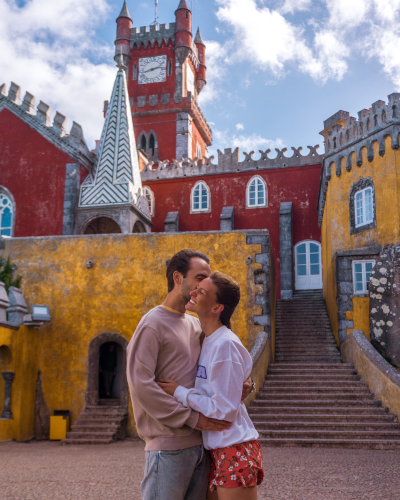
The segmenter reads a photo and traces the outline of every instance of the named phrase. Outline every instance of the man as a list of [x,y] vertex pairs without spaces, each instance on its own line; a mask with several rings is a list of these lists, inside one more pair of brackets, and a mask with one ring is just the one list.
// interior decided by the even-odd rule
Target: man
[[[200,342],[201,328],[198,319],[185,313],[185,306],[190,299],[190,292],[194,290],[200,282],[211,274],[208,257],[202,253],[187,249],[175,254],[167,266],[168,294],[163,304],[153,309],[142,318],[129,344],[127,351],[127,374],[135,419],[139,436],[146,441],[146,461],[144,478],[141,484],[142,500],[205,500],[207,489],[210,465],[209,457],[202,445],[201,430],[222,431],[231,427],[231,423],[208,418],[184,406],[163,391],[156,382],[163,379],[170,379],[187,388],[194,387],[197,369],[197,363],[201,348]],[[246,382],[244,388],[244,397],[248,394],[252,382]]]

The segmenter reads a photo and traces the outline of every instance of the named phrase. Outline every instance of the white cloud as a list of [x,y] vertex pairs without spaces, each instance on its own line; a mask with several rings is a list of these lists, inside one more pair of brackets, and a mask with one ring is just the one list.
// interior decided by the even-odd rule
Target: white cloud
[[352,28],[359,25],[364,22],[371,7],[371,0],[335,0],[333,3],[331,0],[327,0],[326,4],[330,15],[329,23],[337,29],[345,27]]
[[236,130],[244,130],[244,128],[245,128],[243,124],[239,123],[237,124],[236,125]]
[[12,80],[21,86],[22,98],[27,90],[36,97],[36,106],[41,100],[52,106],[53,115],[57,110],[67,117],[67,132],[75,121],[82,125],[89,147],[94,146],[94,140],[100,136],[103,123],[102,114],[102,104],[111,94],[116,69],[110,64],[106,64],[101,60],[112,61],[112,48],[101,44],[94,37],[94,30],[98,23],[104,19],[110,10],[107,0],[65,0],[61,1],[47,0],[32,0],[20,7],[5,0],[0,0],[0,64],[3,82],[9,86]]
[[296,11],[302,11],[307,10],[311,6],[312,0],[285,0],[284,4],[283,5],[280,10],[281,14],[289,13],[293,13]]
[[[252,151],[258,152],[260,150],[264,151],[268,149],[274,150],[276,148],[281,149],[285,146],[283,140],[279,138],[272,140],[266,138],[259,134],[254,133],[249,135],[239,134],[232,134],[227,131],[213,130],[213,147],[209,151],[209,155],[217,156],[217,149],[224,151],[225,148],[233,147],[234,148],[239,147],[241,152],[249,153]],[[272,153],[270,157],[275,157]],[[256,154],[255,157],[260,156]]]
[[207,48],[206,52],[207,78],[207,84],[202,91],[199,97],[200,104],[204,105],[216,99],[221,91],[220,85],[226,75],[226,59],[229,48],[229,43],[223,45],[215,41],[204,41]]

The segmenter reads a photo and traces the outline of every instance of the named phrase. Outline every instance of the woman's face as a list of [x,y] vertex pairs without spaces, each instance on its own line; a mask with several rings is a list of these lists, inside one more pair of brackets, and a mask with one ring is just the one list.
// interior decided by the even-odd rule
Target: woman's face
[[217,290],[215,286],[210,278],[207,278],[200,282],[197,288],[190,293],[191,299],[186,305],[186,309],[195,312],[199,315],[203,315],[214,312],[217,309],[221,307],[217,302],[217,298],[216,294]]

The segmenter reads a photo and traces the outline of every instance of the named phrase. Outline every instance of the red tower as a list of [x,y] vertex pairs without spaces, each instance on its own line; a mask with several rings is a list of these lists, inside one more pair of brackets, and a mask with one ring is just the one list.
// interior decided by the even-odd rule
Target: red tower
[[192,33],[192,15],[186,0],[181,0],[175,14],[177,22],[168,24],[154,24],[148,27],[132,28],[132,21],[125,1],[117,22],[117,33],[115,55],[116,62],[120,60],[122,54],[127,70],[128,89],[131,103],[133,121],[138,149],[143,149],[153,162],[180,160],[188,161],[208,155],[207,149],[212,143],[212,131],[197,103],[198,95],[206,83],[205,48],[199,30],[194,43]]

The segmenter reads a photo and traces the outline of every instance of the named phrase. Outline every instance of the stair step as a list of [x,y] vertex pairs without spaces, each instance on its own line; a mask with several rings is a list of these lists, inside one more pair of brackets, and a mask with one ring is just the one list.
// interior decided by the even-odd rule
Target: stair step
[[299,439],[292,438],[288,439],[276,438],[259,438],[259,443],[268,446],[304,447],[322,447],[368,449],[400,449],[400,440],[382,439],[362,439],[356,440],[339,438],[341,439],[325,439],[309,438],[305,439],[297,438]]
[[268,386],[266,389],[262,388],[257,395],[262,398],[274,394],[279,394],[285,397],[291,397],[295,395],[305,394],[304,391],[307,390],[306,394],[308,394],[320,397],[323,395],[360,395],[371,394],[368,388],[358,387],[353,388],[349,387],[342,388],[330,387],[311,387],[307,386],[297,387],[274,387]]
[[82,438],[69,438],[71,439],[66,439],[61,441],[61,444],[66,445],[76,445],[95,444],[110,444],[114,442],[114,440],[113,439],[105,438],[100,439]]
[[117,431],[115,429],[114,431],[92,432],[79,432],[71,431],[67,433],[67,439],[113,439],[116,435]]
[[296,422],[275,423],[269,422],[268,423],[264,422],[261,423],[253,422],[257,430],[265,436],[265,431],[269,431],[273,432],[277,431],[305,431],[309,432],[324,431],[342,431],[373,432],[378,431],[382,432],[389,431],[394,431],[400,434],[400,424],[395,422],[389,423],[363,423],[359,422],[351,423],[347,422],[343,423],[335,422]]
[[368,400],[363,400],[335,399],[318,399],[314,400],[306,399],[301,399],[283,400],[277,399],[261,400],[256,399],[252,403],[256,407],[262,407],[264,408],[282,406],[282,402],[287,407],[312,407],[316,404],[316,407],[340,407],[345,405],[348,406],[380,406],[382,403],[374,399]]
[[330,431],[326,430],[314,430],[316,431],[309,430],[305,431],[301,430],[284,430],[280,431],[276,430],[267,431],[266,429],[258,432],[261,437],[281,438],[291,439],[290,438],[305,439],[309,438],[324,439],[340,438],[356,440],[359,439],[396,439],[400,441],[400,431],[338,431],[334,430]]
[[396,416],[388,413],[376,414],[343,414],[308,414],[286,413],[284,414],[252,414],[251,417],[254,424],[255,425],[266,423],[267,425],[272,424],[284,424],[287,422],[314,423],[330,422],[338,423],[343,422],[356,423],[354,424],[365,423],[369,424],[372,420],[375,423],[393,422],[398,423]]
[[388,410],[386,407],[378,406],[375,407],[371,406],[347,407],[349,406],[326,407],[312,406],[294,407],[283,404],[280,406],[269,406],[271,407],[261,406],[257,407],[252,405],[249,410],[249,414],[252,419],[254,415],[289,414],[294,414],[292,413],[307,415],[311,414],[318,415],[322,414],[343,415],[372,415],[379,414],[377,415],[388,414]]

